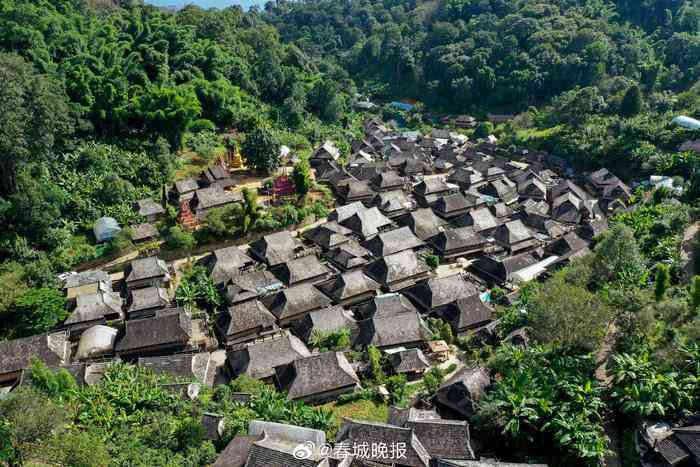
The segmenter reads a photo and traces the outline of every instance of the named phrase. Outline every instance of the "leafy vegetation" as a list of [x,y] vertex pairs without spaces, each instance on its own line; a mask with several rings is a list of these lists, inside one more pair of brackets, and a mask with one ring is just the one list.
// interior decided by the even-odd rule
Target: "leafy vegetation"
[[478,417],[483,426],[498,430],[506,436],[511,446],[517,449],[527,445],[543,450],[553,447],[561,454],[553,457],[579,464],[583,462],[594,466],[606,453],[606,442],[601,423],[605,404],[602,397],[604,389],[593,377],[595,362],[591,355],[572,355],[539,347],[524,349],[506,345],[499,349],[491,365],[494,370],[503,376],[480,403]]

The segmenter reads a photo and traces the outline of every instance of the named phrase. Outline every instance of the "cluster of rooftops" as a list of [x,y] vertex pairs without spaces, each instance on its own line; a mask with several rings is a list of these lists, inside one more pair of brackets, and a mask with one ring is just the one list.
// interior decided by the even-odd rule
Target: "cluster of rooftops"
[[[394,372],[414,379],[445,358],[446,346],[434,340],[425,317],[438,317],[449,323],[455,335],[474,334],[485,342],[495,339],[495,320],[489,300],[489,289],[496,285],[515,291],[519,282],[534,279],[587,252],[592,238],[606,229],[606,215],[624,207],[630,196],[628,187],[605,169],[574,177],[560,159],[547,154],[502,148],[492,143],[470,144],[464,137],[437,129],[429,135],[398,132],[373,119],[366,122],[364,139],[352,143],[352,154],[345,168],[339,164],[339,151],[328,141],[310,157],[318,181],[329,184],[339,201],[326,222],[299,233],[283,231],[267,235],[247,245],[218,249],[199,259],[226,300],[215,316],[188,313],[173,300],[174,266],[154,256],[133,260],[118,280],[101,270],[69,275],[64,287],[72,312],[66,321],[51,333],[0,343],[0,385],[7,391],[22,384],[34,356],[53,368],[67,367],[81,384],[96,384],[109,361],[122,360],[175,376],[180,382],[211,386],[245,375],[274,385],[291,399],[320,404],[359,388],[367,362],[349,360],[345,352],[313,349],[314,336],[349,330],[351,348],[362,351],[371,345],[385,352]],[[478,445],[471,442],[467,420],[491,379],[485,367],[460,367],[432,399],[432,411],[394,411],[387,425],[346,419],[337,441],[404,440],[410,458],[388,464],[419,466],[442,459],[438,465],[502,465],[477,461]],[[217,465],[330,465],[328,457],[308,463],[295,458],[266,430],[233,440]],[[207,199],[196,190],[175,189],[178,200]],[[517,331],[506,339],[527,346],[527,334]],[[435,270],[427,264],[427,257],[435,254],[446,267]],[[212,174],[211,189],[227,193],[217,182],[228,174]],[[283,457],[275,464],[265,457],[270,449]],[[381,459],[364,459],[386,465]]]

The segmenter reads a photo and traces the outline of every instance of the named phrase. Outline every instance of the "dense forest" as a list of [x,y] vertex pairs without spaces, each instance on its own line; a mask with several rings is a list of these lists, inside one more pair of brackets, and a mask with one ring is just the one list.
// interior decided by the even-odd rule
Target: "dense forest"
[[485,116],[486,112],[520,114],[508,129],[513,142],[546,149],[569,159],[580,169],[604,165],[619,173],[655,172],[691,177],[698,165],[697,154],[677,154],[678,145],[694,136],[672,127],[671,119],[678,114],[696,115],[700,109],[698,90],[700,47],[700,4],[696,1],[653,1],[637,2],[596,0],[440,1],[418,2],[411,0],[386,2],[321,0],[317,1],[268,3],[265,17],[280,30],[283,39],[292,42],[311,57],[322,57],[345,68],[364,93],[385,98],[409,98],[424,103],[424,112],[447,111]]
[[308,57],[294,45],[280,42],[277,31],[257,16],[234,8],[211,13],[191,6],[174,15],[143,5],[141,1],[108,2],[73,0],[49,1],[12,0],[0,2],[0,141],[0,223],[0,260],[4,262],[2,277],[24,287],[11,287],[0,308],[4,312],[27,287],[55,286],[54,274],[101,255],[89,239],[93,222],[102,215],[114,216],[121,223],[134,221],[133,201],[153,194],[159,198],[164,186],[172,181],[181,161],[175,155],[180,149],[203,153],[217,142],[216,132],[264,131],[295,147],[310,147],[310,141],[343,131],[335,123],[341,116],[353,86],[342,69]]
[[[638,181],[652,174],[673,176],[685,194],[678,200],[669,191],[635,192],[634,205],[610,219],[611,233],[598,239],[594,251],[541,283],[528,284],[513,301],[494,294],[500,338],[525,325],[534,330],[531,348],[493,347],[455,339],[453,344],[500,375],[478,409],[473,426],[503,442],[501,454],[519,461],[564,459],[565,465],[598,465],[612,448],[603,425],[615,419],[622,437],[615,449],[624,465],[637,465],[632,436],[640,421],[649,417],[676,422],[700,410],[700,280],[697,247],[693,266],[680,253],[684,232],[698,217],[700,154],[678,149],[684,141],[700,139],[700,131],[681,128],[671,122],[678,115],[700,116],[700,0],[337,0],[279,1],[246,13],[238,8],[206,11],[192,6],[170,13],[133,0],[0,0],[0,277],[0,340],[45,333],[68,315],[56,275],[119,249],[118,244],[96,245],[90,234],[95,219],[108,214],[124,224],[139,221],[132,204],[147,195],[159,199],[181,170],[189,154],[208,155],[232,133],[246,154],[271,153],[283,143],[304,154],[324,138],[333,138],[345,152],[359,117],[351,108],[359,93],[380,104],[399,98],[418,102],[415,113],[400,115],[411,128],[428,129],[444,114],[471,114],[482,120],[489,113],[513,114],[507,123],[479,128],[486,135],[494,133],[503,144],[547,150],[566,159],[577,170],[605,166],[627,181]],[[159,387],[166,380],[129,365],[113,365],[100,386],[77,387],[65,372],[54,373],[36,363],[29,388],[0,401],[0,461],[19,465],[28,458],[64,465],[206,465],[253,417],[319,428],[333,435],[333,421],[327,411],[288,402],[284,396],[253,381],[237,381],[203,393],[199,401],[186,401]],[[224,219],[209,218],[208,232],[217,240],[239,234],[257,214],[246,192],[245,211]],[[204,440],[198,422],[203,411],[223,413],[230,425],[225,436],[215,444]],[[610,322],[617,334],[606,387],[596,377],[596,350],[610,334]],[[212,285],[205,277],[186,280],[178,294]],[[231,391],[250,391],[255,396],[244,405],[230,401]],[[298,221],[296,211],[282,224],[259,215],[269,230]],[[398,112],[380,105],[385,118]]]

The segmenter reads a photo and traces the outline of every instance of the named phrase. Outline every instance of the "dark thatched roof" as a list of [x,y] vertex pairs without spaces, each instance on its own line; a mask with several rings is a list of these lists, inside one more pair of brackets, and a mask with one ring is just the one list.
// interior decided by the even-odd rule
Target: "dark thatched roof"
[[265,236],[250,244],[250,252],[262,261],[266,262],[269,266],[273,266],[284,263],[293,259],[301,248],[301,242],[288,231],[282,231]]
[[367,242],[365,246],[376,257],[381,257],[386,256],[406,250],[419,248],[424,245],[424,242],[415,236],[408,227],[403,227],[390,231],[381,233],[371,240]]
[[251,344],[241,349],[231,351],[227,353],[227,363],[233,374],[231,376],[235,377],[241,374],[245,374],[253,378],[262,379],[273,376],[275,367],[289,363],[299,358],[308,357],[310,353],[306,346],[296,337],[287,333],[274,338]]
[[408,214],[405,218],[401,219],[400,222],[408,226],[417,237],[425,241],[439,233],[447,222],[439,217],[429,208],[421,208]]
[[375,293],[381,286],[370,278],[365,275],[361,270],[353,270],[339,275],[331,282],[320,285],[319,287],[324,293],[330,297],[337,303],[341,302],[348,299],[369,293]]
[[36,335],[35,336],[0,342],[0,375],[16,372],[30,367],[32,358],[36,358],[44,362],[47,366],[52,367],[60,366],[68,362],[70,351],[67,333],[63,332]]
[[307,281],[316,282],[327,278],[332,274],[332,270],[322,263],[319,260],[315,255],[307,255],[287,262],[280,265],[276,268],[275,273],[277,277],[289,286],[293,286]]
[[477,287],[472,283],[468,282],[459,274],[455,274],[450,276],[436,277],[430,279],[417,285],[405,290],[405,294],[411,298],[424,311],[429,311],[434,310],[452,303],[457,299],[472,296],[478,292]]
[[284,289],[277,293],[270,301],[268,308],[279,320],[283,320],[295,317],[304,313],[325,307],[330,305],[331,301],[326,297],[315,287],[311,284],[307,283]]
[[222,334],[228,336],[234,336],[258,328],[265,328],[276,327],[276,318],[259,300],[250,300],[245,302],[232,306],[218,316],[216,324]]
[[400,458],[398,452],[388,452],[396,457],[384,457],[387,453],[378,454],[374,457],[366,458],[370,461],[376,460],[385,463],[394,461],[398,464],[415,467],[428,467],[430,462],[430,456],[418,439],[412,429],[399,427],[387,424],[375,422],[358,421],[344,418],[335,442],[348,442],[352,445],[365,444],[369,446],[373,444],[396,445],[400,444],[405,447],[405,451]]
[[116,352],[130,352],[153,347],[166,346],[186,346],[192,335],[192,324],[190,316],[182,310],[172,312],[162,313],[153,318],[125,321],[125,334],[115,347]]
[[342,352],[326,352],[298,359],[289,364],[275,368],[277,385],[280,390],[287,391],[287,397],[291,400],[302,399],[311,396],[348,387],[353,388],[359,387],[359,378]]

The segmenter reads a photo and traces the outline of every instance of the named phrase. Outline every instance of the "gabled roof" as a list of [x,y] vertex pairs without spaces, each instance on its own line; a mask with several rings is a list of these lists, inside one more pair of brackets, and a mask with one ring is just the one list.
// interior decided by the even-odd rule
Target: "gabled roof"
[[391,191],[387,191],[378,193],[374,201],[374,202],[382,213],[386,213],[388,215],[399,212],[404,212],[412,206],[412,203],[404,191],[400,190],[395,190]]
[[339,275],[332,281],[328,283],[320,285],[319,288],[327,295],[337,302],[341,301],[367,293],[374,292],[380,288],[380,285],[370,278],[365,275],[361,270],[353,270]]
[[435,277],[414,286],[406,290],[405,293],[421,306],[426,311],[430,311],[449,304],[460,298],[468,297],[479,292],[477,288],[474,284],[466,281],[460,274],[456,274],[449,276]]
[[414,433],[431,457],[435,458],[456,460],[459,459],[476,459],[470,443],[470,437],[469,426],[466,421],[448,420],[427,420],[407,421],[405,427],[413,429]]
[[325,352],[307,357],[298,359],[286,365],[275,367],[277,385],[279,389],[287,391],[287,399],[295,400],[351,386],[359,387],[359,378],[342,352]]
[[128,228],[131,230],[131,240],[136,241],[146,240],[158,237],[159,233],[155,225],[148,223],[142,223],[138,224],[132,225]]
[[269,308],[272,313],[280,320],[290,318],[298,315],[307,312],[328,306],[331,304],[330,300],[326,297],[315,287],[311,284],[307,283],[284,289],[277,293],[270,303]]
[[445,254],[486,244],[486,240],[471,227],[463,227],[459,228],[447,228],[442,232],[435,236],[431,241],[439,251]]
[[467,213],[466,217],[468,224],[473,226],[475,231],[478,232],[495,228],[499,225],[498,221],[493,216],[487,207],[482,207],[484,208],[475,209]]
[[198,182],[195,178],[189,178],[174,182],[174,187],[175,191],[179,194],[183,194],[192,192],[196,191],[199,187]]
[[338,305],[334,305],[329,307],[312,311],[294,325],[294,333],[307,343],[314,332],[333,332],[343,328],[351,329],[356,327],[356,322],[351,312]]
[[310,280],[318,279],[322,279],[331,274],[332,272],[325,264],[321,263],[315,255],[309,255],[291,260],[278,266],[276,273],[278,278],[290,286]]
[[373,458],[371,454],[366,460],[417,467],[428,467],[430,463],[430,456],[411,429],[375,422],[358,421],[349,419],[344,419],[337,436],[336,443],[346,441],[354,445],[365,444],[369,446],[373,444],[398,445],[405,446],[405,453],[401,452],[401,458],[398,452],[391,452],[387,454],[395,457],[386,457],[387,453],[376,454]]
[[426,178],[422,181],[413,187],[414,193],[424,196],[432,194],[436,194],[445,192],[450,190],[450,188],[445,182],[442,177],[436,176],[434,177]]
[[448,182],[458,184],[463,187],[469,187],[473,185],[477,185],[485,181],[481,173],[473,170],[467,167],[460,167],[453,173],[448,177]]
[[275,367],[286,364],[299,358],[308,357],[310,353],[306,346],[297,338],[286,332],[285,334],[248,345],[244,348],[228,352],[227,359],[229,366],[234,369],[236,375],[243,373],[253,378],[260,379],[273,376]]
[[532,177],[518,184],[518,191],[521,195],[528,196],[538,196],[545,197],[547,192],[547,188],[545,184],[540,180],[538,178]]
[[195,192],[194,199],[195,200],[197,209],[208,209],[217,207],[232,203],[244,201],[242,192],[236,192],[224,191],[222,187],[218,185],[215,185],[210,187],[199,189]]
[[478,294],[468,296],[459,298],[449,306],[439,311],[440,317],[451,325],[455,331],[460,332],[483,324],[491,320],[494,312],[481,300]]
[[401,228],[386,232],[381,233],[369,241],[365,245],[375,257],[380,257],[389,255],[410,249],[415,249],[424,245],[424,242],[415,236],[408,227],[401,227]]
[[148,216],[162,214],[166,211],[161,205],[157,203],[151,198],[145,198],[137,201],[138,209],[138,214],[141,216]]
[[502,202],[498,202],[493,206],[491,208],[492,213],[498,218],[508,217],[513,214],[513,210],[509,206]]
[[60,366],[68,362],[70,354],[70,349],[67,332],[57,332],[49,334],[42,334],[23,338],[6,341],[0,341],[0,375],[17,372],[29,368],[31,364],[31,359],[36,358],[44,362],[47,366],[52,367]]
[[157,317],[125,321],[125,334],[115,347],[116,352],[125,352],[152,347],[172,345],[186,345],[192,335],[192,325],[190,316],[182,310],[158,314]]
[[250,300],[246,302],[231,306],[225,311],[220,314],[217,319],[217,326],[224,335],[232,336],[261,327],[263,328],[276,327],[276,320],[274,315],[258,300]]
[[546,247],[546,250],[558,256],[564,256],[566,257],[577,256],[582,253],[588,252],[589,244],[574,232],[569,232]]
[[259,435],[238,435],[230,441],[224,450],[219,455],[212,467],[244,467],[248,458],[249,452],[253,444],[257,441],[263,438],[266,434],[261,434]]
[[313,159],[326,159],[337,160],[340,156],[340,151],[335,145],[332,141],[327,140],[319,147],[315,150],[311,157]]
[[380,294],[373,298],[371,302],[362,307],[358,310],[358,314],[367,319],[376,316],[391,316],[403,313],[417,313],[418,311],[415,307],[404,295],[397,293]]
[[378,234],[380,229],[391,225],[391,221],[382,214],[377,207],[375,207],[359,212],[357,212],[341,223],[341,224],[350,229],[356,234],[365,239],[370,238]]
[[236,303],[255,298],[259,296],[263,296],[283,288],[283,283],[267,270],[262,271],[253,271],[242,273],[231,278],[225,283],[227,299],[230,303]]
[[406,250],[401,252],[386,256],[379,259],[372,263],[367,270],[370,276],[386,285],[413,277],[428,272],[430,269],[424,262],[420,261],[413,250]]
[[204,258],[202,262],[209,271],[214,283],[221,283],[240,273],[241,269],[254,265],[256,262],[236,246],[229,247],[215,250],[212,254]]
[[389,354],[389,361],[394,372],[398,374],[402,373],[421,372],[430,368],[430,363],[420,349],[407,349]]
[[165,308],[171,304],[166,290],[159,287],[147,287],[130,291],[131,297],[131,304],[128,309],[128,313],[149,309]]
[[434,206],[435,210],[438,212],[446,214],[457,213],[466,210],[472,206],[461,193],[455,193],[453,194],[447,195],[439,197]]
[[441,418],[437,412],[434,409],[426,410],[417,409],[413,407],[403,408],[394,406],[389,406],[388,423],[396,426],[405,427],[406,423],[410,421],[435,420],[440,420]]
[[371,198],[374,194],[374,192],[370,186],[368,181],[364,180],[350,180],[349,182],[337,187],[336,191],[340,197],[346,200]]
[[376,315],[371,318],[358,322],[359,328],[359,334],[354,345],[365,347],[363,346],[373,345],[377,347],[394,347],[402,345],[409,345],[417,342],[426,341],[432,337],[432,333],[418,313],[414,312],[406,312],[399,315]]
[[357,201],[345,205],[336,207],[336,209],[329,214],[328,219],[331,221],[336,221],[337,223],[341,223],[349,218],[358,212],[367,210],[368,209],[361,201]]
[[65,280],[64,288],[66,289],[80,287],[87,285],[100,283],[101,282],[109,285],[111,291],[111,280],[109,275],[107,272],[99,270],[95,270],[91,271],[85,271],[68,276]]
[[341,268],[346,270],[368,264],[371,253],[367,249],[363,247],[355,240],[350,240],[329,251],[326,255],[327,258]]
[[149,258],[134,259],[127,268],[126,283],[130,282],[162,277],[169,276],[168,268],[164,261],[156,257],[147,257]]
[[555,199],[565,193],[570,192],[579,198],[585,200],[589,198],[589,196],[584,189],[580,187],[570,180],[566,179],[561,181],[555,186],[550,189],[549,195],[550,199]]
[[403,186],[404,180],[396,171],[385,171],[377,174],[372,180],[372,184],[378,188],[382,190],[390,188],[399,187]]
[[422,240],[426,240],[436,235],[441,231],[441,227],[445,225],[447,222],[439,217],[429,208],[422,208],[409,213],[401,222],[409,226],[415,235]]
[[265,262],[270,266],[274,266],[292,260],[296,255],[298,250],[301,246],[301,242],[288,231],[282,231],[267,235],[262,238],[255,241],[250,244],[250,252]]
[[70,325],[99,320],[103,320],[111,316],[119,316],[123,317],[122,306],[122,300],[118,293],[97,291],[96,293],[80,295],[76,297],[76,308],[69,317],[65,320],[64,324]]
[[466,367],[459,370],[442,385],[434,397],[435,401],[459,413],[464,416],[472,416],[475,410],[475,405],[481,398],[484,394],[486,389],[490,384],[491,380],[487,370],[483,367],[476,366],[472,367]]
[[533,239],[534,237],[531,231],[525,226],[521,220],[513,220],[498,227],[494,233],[494,238],[500,243],[506,245],[513,245]]
[[211,354],[206,352],[191,354],[178,354],[154,357],[143,357],[138,359],[138,365],[146,368],[158,374],[168,374],[178,379],[189,382],[198,381],[208,386],[212,386],[216,370],[215,365],[211,360]]
[[306,239],[325,249],[330,249],[350,240],[347,236],[352,231],[334,221],[329,221],[329,222],[308,230],[301,235]]

